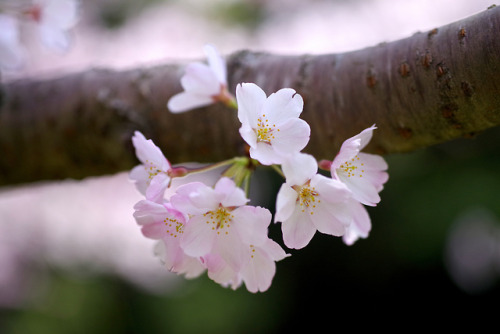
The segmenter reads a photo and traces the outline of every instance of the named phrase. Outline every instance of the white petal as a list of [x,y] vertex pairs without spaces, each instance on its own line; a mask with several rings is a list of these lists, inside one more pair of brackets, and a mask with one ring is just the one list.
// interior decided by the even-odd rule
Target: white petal
[[279,164],[283,161],[283,157],[276,152],[272,146],[266,143],[262,142],[257,142],[255,147],[250,147],[249,151],[251,158],[258,160],[262,165],[266,165]]
[[285,244],[288,248],[300,249],[306,246],[311,240],[316,232],[316,228],[306,213],[302,213],[301,210],[296,207],[296,209],[292,215],[285,221],[282,222],[282,226],[283,240]]
[[292,186],[297,185],[301,186],[316,175],[318,168],[317,161],[312,155],[303,153],[298,153],[289,156],[283,161],[282,166],[283,172],[286,178],[286,183]]
[[185,71],[185,75],[181,77],[181,84],[185,91],[188,92],[199,95],[212,96],[220,94],[221,85],[216,75],[211,68],[210,68],[205,64],[195,62],[190,64],[186,66]]
[[271,123],[283,122],[283,121],[291,118],[295,118],[299,117],[303,109],[303,100],[301,95],[297,94],[296,91],[290,88],[283,88],[269,96],[263,106],[262,113],[266,115]]
[[175,95],[170,98],[167,104],[167,108],[173,113],[180,113],[185,112],[190,110],[207,106],[214,103],[213,97],[206,95],[194,94],[190,92],[182,92]]
[[240,188],[236,186],[233,180],[227,177],[223,177],[216,183],[215,187],[215,191],[223,196],[221,202],[221,204],[225,207],[241,206],[246,204],[249,201],[246,197],[245,192]]
[[272,215],[268,209],[260,207],[247,206],[243,206],[232,211],[233,219],[233,227],[237,230],[241,240],[243,243],[248,244],[261,245],[267,238],[268,227],[272,219]]
[[267,98],[265,93],[260,87],[253,83],[240,83],[236,88],[236,96],[238,107],[238,117],[241,123],[248,123],[250,127],[255,128],[257,124],[257,119],[261,113],[264,104]]
[[287,220],[294,212],[298,195],[297,191],[296,191],[287,184],[283,183],[277,195],[276,206],[275,222],[282,222]]
[[226,79],[227,75],[226,70],[226,66],[224,58],[222,58],[216,49],[213,45],[204,45],[204,51],[207,57],[208,63],[210,67],[218,79],[219,82],[225,85],[227,84]]
[[211,252],[215,241],[215,235],[212,230],[212,225],[207,223],[208,218],[201,215],[198,215],[190,218],[185,227],[183,236],[180,245],[186,254],[193,257],[202,257]]
[[275,137],[271,142],[274,149],[282,155],[286,155],[299,152],[308,144],[310,137],[310,128],[308,123],[301,119],[297,118],[293,118],[278,126],[279,131],[275,130],[273,133]]

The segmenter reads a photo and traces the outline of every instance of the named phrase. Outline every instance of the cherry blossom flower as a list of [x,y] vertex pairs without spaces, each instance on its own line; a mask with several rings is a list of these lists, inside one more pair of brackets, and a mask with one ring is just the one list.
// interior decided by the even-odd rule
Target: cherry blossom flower
[[180,246],[180,242],[186,223],[186,217],[181,213],[175,210],[168,204],[161,204],[146,200],[142,200],[134,206],[135,211],[134,216],[137,222],[142,228],[142,232],[145,237],[152,239],[159,240],[155,247],[155,253],[169,270],[178,274],[183,274],[187,278],[193,278],[199,276],[205,269],[200,259],[191,257],[186,255]]
[[135,131],[132,141],[138,158],[142,164],[138,165],[132,169],[129,175],[131,180],[135,181],[136,186],[140,193],[146,196],[146,198],[156,202],[162,202],[165,190],[168,186],[171,179],[170,175],[172,170],[171,164],[165,157],[160,149],[155,145],[151,139],[147,140],[141,132]]
[[371,139],[375,126],[371,126],[358,134],[344,141],[339,152],[331,164],[330,169],[332,177],[341,181],[353,192],[353,198],[366,205],[373,206],[380,202],[380,198],[379,193],[383,188],[384,183],[388,180],[388,173],[384,171],[387,170],[388,166],[384,159],[380,156],[372,154],[362,153],[360,152],[368,143]]
[[281,165],[287,181],[279,189],[277,197],[275,222],[282,222],[283,241],[287,247],[299,249],[304,247],[310,242],[316,231],[335,236],[341,236],[345,234],[351,223],[355,214],[351,210],[354,206],[348,205],[351,199],[351,193],[343,183],[337,180],[329,178],[317,173],[318,165],[313,156],[298,152]]
[[18,21],[13,17],[0,13],[0,68],[9,69],[15,69],[21,66],[24,60],[24,50],[20,43]]
[[171,198],[172,206],[190,217],[184,229],[184,233],[180,244],[185,253],[190,256],[202,258],[211,279],[225,286],[237,287],[244,281],[250,291],[262,291],[268,288],[275,271],[275,266],[268,263],[283,259],[284,255],[275,249],[280,245],[270,244],[271,240],[267,236],[267,229],[271,219],[271,213],[265,208],[246,205],[248,201],[242,189],[238,188],[232,180],[226,177],[222,177],[213,188],[199,182],[195,182],[180,186]]
[[291,88],[285,88],[267,97],[263,90],[253,83],[244,83],[237,86],[236,93],[238,108],[238,117],[242,125],[239,131],[242,137],[250,147],[250,156],[264,165],[281,164],[288,155],[299,152],[307,145],[310,135],[310,127],[305,121],[299,118],[303,108],[303,98]]
[[76,23],[78,19],[78,2],[75,0],[35,0],[33,4],[24,12],[25,16],[34,21],[37,25],[39,35],[42,42],[45,46],[58,51],[67,51],[70,45],[70,40],[69,31]]
[[190,64],[185,68],[185,73],[181,78],[181,84],[184,91],[173,96],[169,100],[166,107],[173,113],[179,113],[205,106],[218,102],[223,102],[233,107],[234,99],[227,90],[227,83],[226,64],[213,45],[205,45],[204,50],[208,60],[208,65],[202,63],[196,62]]

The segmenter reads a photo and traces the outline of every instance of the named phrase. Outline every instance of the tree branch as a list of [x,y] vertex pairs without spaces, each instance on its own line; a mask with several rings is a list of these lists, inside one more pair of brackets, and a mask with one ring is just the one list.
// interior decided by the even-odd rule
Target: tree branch
[[[311,126],[311,140],[305,151],[314,154],[319,159],[333,159],[342,141],[374,123],[379,127],[366,151],[382,154],[410,151],[461,137],[467,137],[500,124],[500,7],[495,7],[463,20],[397,41],[343,54],[288,56],[242,51],[228,56],[229,89],[233,92],[239,82],[255,82],[269,94],[283,87],[291,87],[304,97],[305,105],[302,116]],[[244,144],[238,133],[239,124],[235,113],[219,104],[175,116],[167,111],[166,103],[170,97],[181,90],[179,81],[185,64],[178,64],[124,71],[93,70],[48,80],[25,79],[0,85],[0,147],[3,154],[0,160],[0,185],[39,180],[105,174],[127,169],[137,163],[129,140],[134,130],[139,130],[158,144],[172,163],[191,161],[217,161],[244,153]]]

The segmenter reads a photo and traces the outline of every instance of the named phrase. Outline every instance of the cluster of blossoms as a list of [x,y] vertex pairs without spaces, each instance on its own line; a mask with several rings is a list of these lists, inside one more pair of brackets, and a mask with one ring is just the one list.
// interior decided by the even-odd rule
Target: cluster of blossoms
[[78,18],[78,4],[77,0],[0,0],[0,68],[7,69],[16,69],[23,65],[26,52],[22,42],[21,29],[24,24],[32,25],[42,44],[51,49],[62,52],[67,50],[70,44],[69,31],[76,23]]
[[145,199],[136,204],[134,216],[146,237],[158,240],[155,251],[169,270],[187,277],[196,277],[206,270],[210,278],[221,285],[236,288],[244,283],[250,292],[264,291],[268,289],[276,270],[275,262],[289,256],[280,245],[268,237],[268,229],[273,216],[267,208],[248,205],[247,188],[252,170],[259,165],[270,166],[286,179],[277,195],[274,222],[280,222],[285,246],[292,249],[304,248],[317,232],[342,237],[346,244],[351,245],[358,239],[367,237],[371,229],[370,218],[364,206],[376,206],[380,199],[379,194],[388,178],[387,165],[382,157],[361,152],[371,139],[375,126],[370,127],[344,142],[333,160],[317,160],[311,155],[302,152],[310,139],[310,127],[300,116],[304,105],[302,97],[291,88],[284,88],[268,96],[254,83],[242,83],[237,86],[235,98],[227,90],[225,61],[212,46],[205,46],[209,64],[195,63],[188,65],[181,81],[184,91],[172,97],[166,105],[172,113],[177,113],[219,102],[236,109],[241,126],[239,132],[249,148],[249,156],[235,158],[211,165],[191,167],[171,165],[158,147],[139,132],[135,133],[132,139],[140,164],[131,171],[130,176]]

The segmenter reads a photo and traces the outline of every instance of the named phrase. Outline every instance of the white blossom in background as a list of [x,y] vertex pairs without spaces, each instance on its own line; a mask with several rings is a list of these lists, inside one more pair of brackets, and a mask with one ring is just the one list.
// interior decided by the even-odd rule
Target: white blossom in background
[[208,65],[203,63],[197,62],[191,63],[185,67],[185,73],[181,78],[181,85],[184,91],[172,96],[167,103],[167,108],[173,113],[179,113],[206,106],[218,102],[222,102],[232,106],[234,99],[227,90],[227,77],[225,60],[220,55],[214,46],[210,45],[205,45],[204,50],[208,60]]
[[64,52],[68,50],[71,40],[69,33],[70,29],[74,27],[78,20],[78,16],[79,2],[75,0],[34,0],[33,5],[25,11],[26,15],[32,19],[36,24],[36,28],[42,43],[49,48],[57,51]]
[[23,63],[25,54],[24,49],[20,42],[18,22],[17,19],[11,16],[0,13],[0,68],[7,69],[18,69]]

